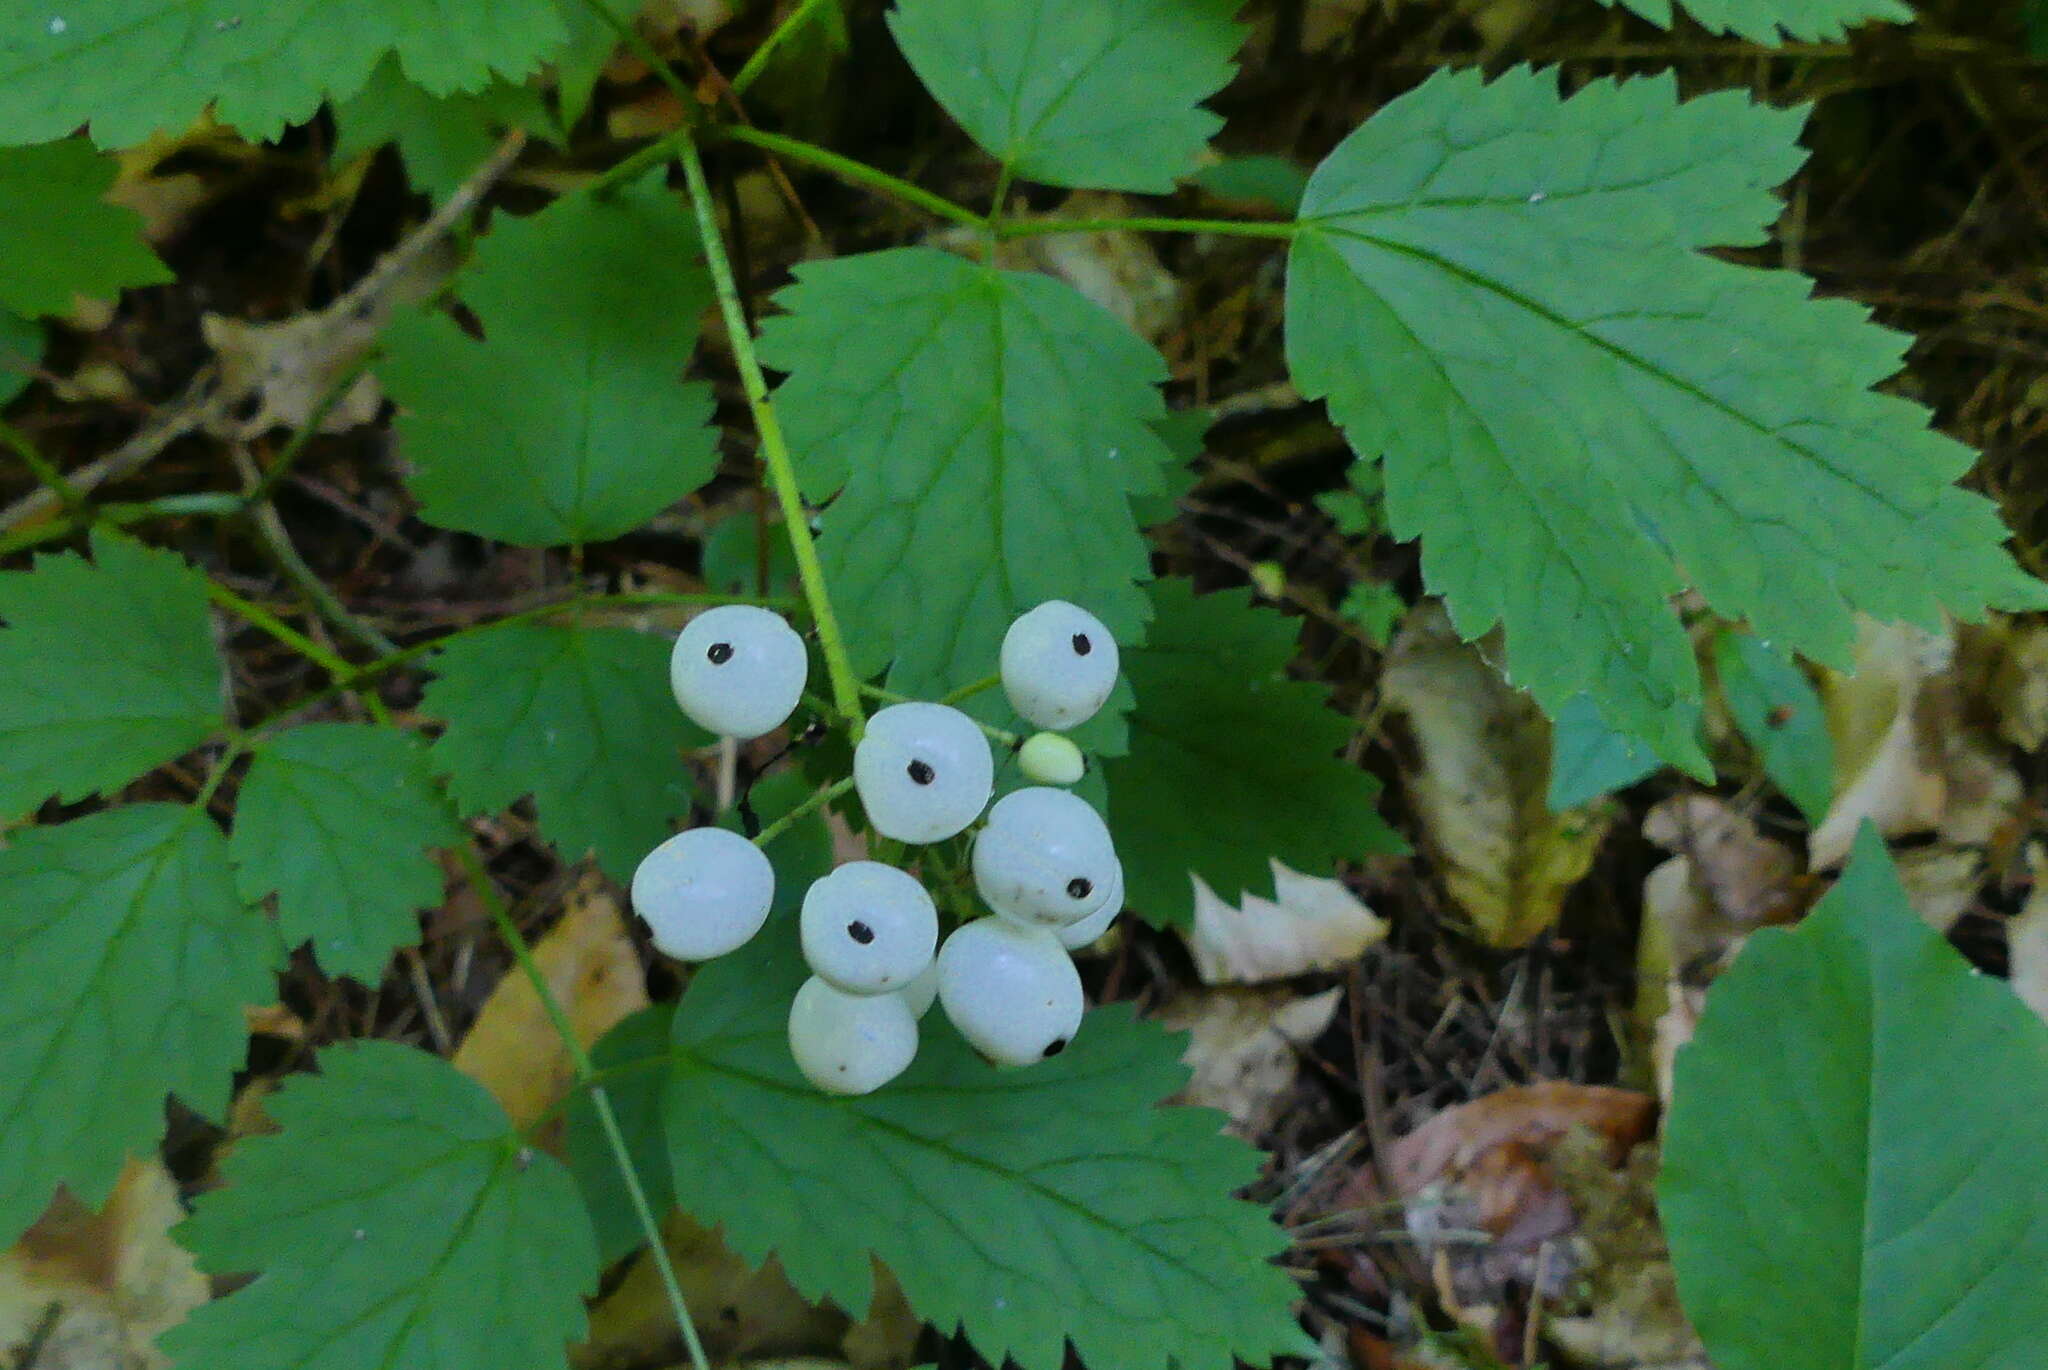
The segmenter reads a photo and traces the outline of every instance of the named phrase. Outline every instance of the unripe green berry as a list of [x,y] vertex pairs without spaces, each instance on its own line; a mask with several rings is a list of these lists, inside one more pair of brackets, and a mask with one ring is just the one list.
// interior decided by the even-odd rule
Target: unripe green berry
[[1027,739],[1018,751],[1019,765],[1024,775],[1035,783],[1065,786],[1077,783],[1085,772],[1085,762],[1082,752],[1071,740],[1059,733],[1042,731]]

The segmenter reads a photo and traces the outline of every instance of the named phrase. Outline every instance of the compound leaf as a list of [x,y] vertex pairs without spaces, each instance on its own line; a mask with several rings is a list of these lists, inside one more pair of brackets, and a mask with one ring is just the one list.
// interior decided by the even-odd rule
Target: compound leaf
[[1868,388],[1898,370],[1903,344],[1849,301],[1812,301],[1804,277],[1713,260],[1698,248],[1753,242],[1780,206],[1769,190],[1797,168],[1802,112],[1767,109],[1732,91],[1680,103],[1669,78],[1596,83],[1561,101],[1553,78],[1522,70],[1488,83],[1476,74],[1441,75],[1391,104],[1339,146],[1311,178],[1289,264],[1287,338],[1290,366],[1304,393],[1324,398],[1361,455],[1385,458],[1387,510],[1396,535],[1421,539],[1425,575],[1468,638],[1505,623],[1510,671],[1552,714],[1583,690],[1615,729],[1647,739],[1661,755],[1701,773],[1698,669],[1667,596],[1690,584],[1723,614],[1827,664],[1847,664],[1856,614],[1935,625],[1945,607],[1968,618],[1989,603],[2039,603],[2042,590],[2010,561],[1994,506],[1953,486],[1972,454],[1928,429],[1924,409]]
[[221,673],[212,638],[204,579],[173,553],[154,551],[116,534],[96,533],[91,562],[72,554],[41,557],[30,572],[0,573],[0,691],[0,817],[13,817],[52,797],[73,801],[126,782],[206,740],[222,723]]
[[141,238],[141,218],[133,211],[105,200],[119,168],[83,138],[69,138],[39,146],[0,148],[0,307],[30,316],[67,313],[76,294],[112,299],[124,287],[169,281],[172,275]]
[[[1916,16],[1902,0],[1677,0],[1687,14],[1711,33],[1733,33],[1758,43],[1775,44],[1783,36],[1797,41],[1831,41],[1841,39],[1851,27],[1877,19],[1910,24]],[[1601,0],[1611,8],[1618,4],[1667,30],[1675,23],[1674,0]]]
[[273,139],[289,124],[310,119],[325,98],[344,99],[360,89],[379,59],[394,51],[408,78],[435,94],[481,89],[495,76],[519,80],[567,38],[555,0],[495,0],[474,4],[396,0],[359,0],[341,7],[315,0],[77,0],[0,0],[0,144],[31,143],[62,137],[89,122],[94,140],[103,147],[128,146],[159,130],[179,130],[208,110],[257,141]]
[[1157,1104],[1185,1082],[1177,1040],[1118,1005],[1093,1012],[1070,1050],[1027,1071],[998,1071],[981,1062],[936,1013],[926,1019],[918,1062],[885,1089],[857,1099],[825,1096],[804,1083],[791,1063],[786,1035],[787,1000],[807,973],[786,920],[739,953],[699,969],[677,1013],[664,1104],[677,1201],[701,1221],[722,1224],[729,1245],[752,1263],[774,1252],[799,1290],[859,1313],[870,1300],[871,1256],[888,1266],[918,1314],[947,1332],[960,1327],[992,1364],[1009,1357],[1026,1370],[1058,1370],[1068,1338],[1085,1364],[1132,1368],[1225,1363],[1232,1352],[1257,1364],[1301,1341],[1289,1314],[1292,1284],[1267,1262],[1285,1240],[1260,1209],[1229,1197],[1256,1172],[1256,1153],[1220,1133],[1216,1113]]
[[161,1341],[178,1365],[199,1370],[351,1370],[371,1366],[440,1370],[566,1367],[565,1346],[585,1333],[582,1296],[594,1292],[599,1271],[591,1230],[569,1175],[557,1161],[527,1145],[485,1089],[437,1057],[394,1044],[370,1041],[324,1052],[319,1078],[295,1078],[265,1104],[282,1131],[241,1141],[226,1164],[227,1186],[205,1197],[177,1235],[214,1274],[262,1271],[249,1287],[199,1309]]
[[1131,509],[1131,496],[1159,489],[1167,451],[1150,426],[1165,414],[1156,386],[1167,377],[1157,352],[1069,286],[1044,275],[990,269],[933,249],[910,247],[797,267],[797,282],[777,297],[788,313],[768,321],[762,336],[763,357],[791,374],[777,393],[807,493],[815,500],[838,494],[825,516],[821,554],[860,667],[876,670],[894,654],[891,684],[904,692],[936,694],[992,672],[1011,618],[1048,598],[1068,598],[1100,616],[1123,643],[1136,640],[1150,610],[1137,582],[1149,576],[1149,561]]
[[986,151],[1024,178],[1056,185],[1169,193],[1177,178],[1192,171],[1222,120],[1197,104],[1228,82],[1244,29],[1233,20],[1242,0],[902,0],[888,18],[900,49],[929,91]]
[[315,723],[291,729],[263,745],[238,794],[231,845],[242,897],[253,902],[276,891],[279,927],[288,945],[310,940],[325,971],[374,985],[393,949],[419,940],[415,910],[440,903],[443,880],[425,848],[455,843],[462,836],[426,766],[424,752],[409,735],[395,729],[363,724]]
[[113,809],[60,825],[18,830],[0,852],[0,1100],[0,1241],[9,1242],[43,1209],[60,1183],[93,1208],[108,1196],[127,1155],[148,1153],[162,1131],[166,1093],[207,1116],[222,1118],[247,1037],[243,1009],[275,998],[269,967],[281,957],[276,937],[236,896],[225,840],[203,813],[177,805],[145,804]]
[[492,154],[500,132],[516,126],[541,135],[549,132],[552,119],[537,88],[499,80],[477,93],[432,94],[403,76],[395,59],[387,58],[377,66],[360,92],[333,108],[337,136],[332,158],[339,164],[387,143],[396,143],[412,184],[437,200],[446,199]]
[[1800,926],[1758,932],[1712,990],[1694,1040],[1677,1055],[1674,1103],[1666,1124],[1660,1202],[1684,1305],[1716,1365],[1727,1370],[2026,1370],[2040,1363],[2039,1329],[2048,1317],[2048,1203],[2039,1178],[2048,1165],[2048,1137],[2012,1122],[2048,1113],[2048,1030],[2002,982],[1980,976],[1914,913],[1880,841],[1867,826],[1844,878]]
[[1285,671],[1295,649],[1296,627],[1283,617],[1254,610],[1246,590],[1196,597],[1185,580],[1167,580],[1153,589],[1158,612],[1146,645],[1123,656],[1125,672],[1137,694],[1128,755],[1105,762],[1111,824],[1124,865],[1131,907],[1157,923],[1185,921],[1192,911],[1191,871],[1229,901],[1243,891],[1271,892],[1271,859],[1307,871],[1326,870],[1338,860],[1403,848],[1375,811],[1378,787],[1371,775],[1337,757],[1353,730],[1325,706],[1325,687],[1287,679]]
[[382,379],[402,408],[396,429],[415,470],[409,482],[426,521],[528,547],[596,541],[626,533],[710,478],[715,468],[716,432],[707,425],[713,404],[707,385],[679,381],[712,293],[694,229],[674,199],[653,178],[611,197],[571,195],[531,218],[502,222],[480,245],[458,291],[483,324],[485,340],[477,344],[447,315],[423,312],[396,320],[387,332]]
[[641,858],[670,833],[672,819],[687,812],[690,800],[680,753],[710,740],[682,717],[667,688],[667,641],[622,628],[516,623],[456,639],[430,663],[439,676],[425,691],[421,710],[448,725],[429,753],[433,765],[448,776],[453,795],[466,813],[496,811],[531,793],[542,831],[571,861],[594,849],[603,868],[617,879],[628,879]]

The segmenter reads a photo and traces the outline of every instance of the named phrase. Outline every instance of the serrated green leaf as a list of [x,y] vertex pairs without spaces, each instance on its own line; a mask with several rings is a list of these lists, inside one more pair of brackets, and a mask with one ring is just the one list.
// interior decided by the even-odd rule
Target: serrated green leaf
[[485,1089],[437,1057],[386,1042],[367,1041],[323,1052],[320,1077],[294,1079],[265,1103],[281,1132],[241,1140],[226,1164],[227,1186],[206,1196],[176,1235],[216,1275],[261,1270],[250,1286],[198,1309],[161,1340],[177,1366],[198,1370],[364,1370],[501,1370],[567,1366],[566,1346],[586,1331],[582,1296],[594,1292],[599,1274],[593,1238],[571,1179],[558,1161],[526,1144]]
[[899,47],[928,90],[984,149],[1023,178],[1055,185],[1168,193],[1177,178],[1193,170],[1221,119],[1198,105],[1228,82],[1244,29],[1233,19],[1243,0],[901,0],[888,19]]
[[1715,642],[1715,672],[1731,716],[1760,759],[1767,775],[1816,827],[1823,821],[1833,801],[1835,764],[1833,745],[1820,695],[1802,671],[1751,634],[1723,632]]
[[874,671],[894,656],[891,685],[905,693],[934,696],[994,671],[1002,637],[1014,616],[1048,598],[1066,598],[1098,614],[1124,644],[1137,640],[1150,609],[1137,583],[1149,576],[1149,560],[1131,511],[1131,496],[1159,489],[1166,450],[1150,426],[1165,414],[1156,386],[1167,377],[1159,354],[1071,287],[1044,275],[991,269],[933,249],[911,247],[798,266],[795,283],[776,298],[789,313],[768,320],[761,341],[764,360],[792,374],[776,393],[807,494],[817,501],[838,493],[823,519],[822,559],[859,668]]
[[40,323],[0,307],[0,407],[9,403],[26,389],[33,379],[33,371],[40,364],[46,340]]
[[1545,806],[1553,812],[1563,812],[1632,784],[1660,768],[1658,758],[1637,740],[1608,726],[1589,696],[1579,695],[1566,702],[1553,721],[1550,775]]
[[381,57],[395,51],[408,77],[435,95],[482,88],[495,76],[520,80],[567,37],[554,0],[493,0],[481,5],[418,4],[413,0],[359,0],[342,7],[309,0],[0,0],[0,144],[33,143],[63,136],[88,123],[100,147],[126,147],[157,131],[181,129],[208,109],[255,140],[273,140],[288,124],[310,119],[325,98],[343,99],[357,92]]
[[0,817],[16,816],[52,797],[73,801],[122,784],[206,740],[223,722],[220,667],[213,643],[204,579],[174,554],[155,551],[115,534],[95,534],[93,562],[68,553],[38,558],[31,572],[0,573],[0,728]]
[[681,753],[711,740],[684,719],[670,695],[667,674],[669,644],[660,638],[620,628],[517,623],[459,638],[431,660],[438,677],[423,693],[421,711],[448,724],[429,754],[465,813],[494,812],[531,793],[542,833],[571,861],[594,849],[603,870],[623,881],[689,808],[690,794]]
[[1667,1118],[1659,1197],[1683,1303],[1716,1366],[1729,1370],[2031,1370],[2040,1363],[2040,1328],[2048,1317],[2048,1207],[2040,1177],[2048,1167],[2048,1137],[2015,1121],[2048,1116],[2048,1030],[2003,983],[1977,974],[1912,909],[1880,841],[1867,826],[1844,878],[1799,927],[1759,931],[1713,988],[1693,1041],[1677,1055],[1673,1108]]
[[707,424],[713,404],[708,385],[680,381],[712,290],[690,219],[656,177],[611,198],[569,196],[531,218],[503,222],[482,242],[457,291],[484,324],[485,340],[477,344],[444,314],[420,313],[396,319],[387,331],[381,378],[401,407],[396,430],[414,470],[409,482],[426,521],[528,547],[599,541],[628,532],[711,477],[715,470],[717,433]]
[[1780,206],[1769,190],[1797,168],[1802,112],[1768,109],[1733,91],[1679,103],[1670,78],[1595,83],[1561,101],[1553,77],[1520,69],[1489,83],[1475,73],[1440,75],[1385,108],[1335,150],[1312,177],[1289,266],[1287,340],[1290,366],[1305,395],[1324,398],[1362,456],[1385,457],[1388,515],[1397,536],[1421,539],[1425,576],[1468,638],[1505,623],[1511,675],[1553,713],[1584,690],[1609,722],[1696,773],[1707,768],[1695,734],[1701,689],[1691,648],[1666,600],[1690,584],[1722,613],[1830,665],[1847,661],[1858,609],[1884,621],[1939,622],[1944,607],[1969,618],[1989,603],[2039,603],[2043,591],[2010,561],[1994,506],[1952,485],[1972,460],[1967,449],[1928,430],[1924,409],[1868,388],[1898,370],[1903,343],[1847,300],[1811,301],[1805,278],[1717,261],[1697,249],[1753,242]]
[[357,724],[318,723],[299,726],[263,743],[238,795],[231,847],[242,897],[253,902],[276,891],[279,926],[287,945],[310,940],[323,970],[375,986],[393,949],[419,941],[416,910],[441,902],[442,875],[425,849],[456,843],[462,836],[426,766],[423,749],[407,734],[392,728]]
[[360,92],[333,107],[336,135],[333,159],[340,164],[388,143],[396,143],[412,184],[439,201],[449,196],[492,154],[501,131],[515,127],[546,137],[554,123],[538,90],[528,84],[497,81],[476,93],[432,94],[404,77],[395,58],[387,58],[377,66]]
[[205,815],[177,805],[143,804],[110,810],[60,825],[16,831],[0,851],[0,1093],[0,1242],[10,1242],[44,1209],[60,1182],[91,1208],[105,1201],[128,1154],[148,1154],[162,1131],[166,1093],[212,1119],[222,1118],[247,1037],[243,1009],[276,997],[269,970],[282,951],[262,918],[237,899],[224,838]]
[[[1902,0],[1678,0],[1685,12],[1710,33],[1733,33],[1758,43],[1775,44],[1783,37],[1800,41],[1831,41],[1843,38],[1851,27],[1878,20],[1910,24],[1916,16]],[[1601,0],[1611,8],[1617,4],[1662,27],[1671,28],[1675,20],[1673,0]]]
[[1286,678],[1298,631],[1292,621],[1253,608],[1248,591],[1230,591],[1197,598],[1186,581],[1168,579],[1153,589],[1158,612],[1147,644],[1123,655],[1124,672],[1138,694],[1128,755],[1106,762],[1111,827],[1123,860],[1130,906],[1155,923],[1184,923],[1192,912],[1191,871],[1231,902],[1242,892],[1272,893],[1271,859],[1308,872],[1327,871],[1337,860],[1404,848],[1375,812],[1379,787],[1371,775],[1337,757],[1353,729],[1325,707],[1325,688]]
[[1232,1352],[1255,1364],[1297,1346],[1290,1282],[1266,1262],[1285,1242],[1262,1210],[1229,1197],[1256,1172],[1256,1153],[1221,1133],[1215,1113],[1156,1105],[1185,1082],[1177,1040],[1118,1005],[1092,1012],[1068,1052],[1027,1070],[999,1071],[978,1060],[936,1012],[925,1020],[919,1060],[896,1082],[864,1098],[826,1097],[801,1081],[785,1038],[788,1000],[806,973],[791,925],[779,922],[740,952],[699,969],[677,1015],[664,1104],[677,1200],[700,1221],[722,1224],[729,1245],[751,1263],[774,1253],[806,1296],[827,1296],[859,1317],[870,1297],[871,1253],[893,1272],[917,1314],[948,1332],[960,1327],[992,1364],[1008,1356],[1026,1370],[1058,1370],[1069,1338],[1084,1363],[1100,1366],[1224,1365]]
[[31,316],[68,313],[75,295],[111,299],[126,287],[169,281],[172,275],[141,237],[142,220],[136,213],[104,198],[116,178],[117,165],[82,138],[70,138],[32,147],[0,147],[0,307]]

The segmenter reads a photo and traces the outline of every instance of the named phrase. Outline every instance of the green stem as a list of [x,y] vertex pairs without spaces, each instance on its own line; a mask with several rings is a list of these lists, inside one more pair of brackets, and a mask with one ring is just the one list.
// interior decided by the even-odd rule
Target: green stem
[[786,159],[815,167],[850,183],[872,189],[938,217],[986,231],[988,224],[986,216],[867,164],[804,141],[733,123],[716,129],[716,136],[762,148]]
[[958,688],[942,696],[939,702],[950,706],[956,705],[1002,684],[1001,674],[992,674]]
[[0,422],[0,441],[13,450],[29,468],[38,481],[51,491],[74,520],[90,520],[90,509],[85,495],[69,482],[26,436],[7,423]]
[[802,0],[793,11],[774,29],[750,57],[730,83],[734,97],[743,96],[746,91],[765,71],[777,50],[808,22],[825,0]]
[[[897,692],[881,687],[863,683],[860,687],[862,692],[874,698],[890,703],[908,703],[923,702]],[[1018,734],[991,726],[978,720],[971,720],[990,738],[1012,748],[1020,745],[1023,739]],[[969,693],[977,692],[980,687],[980,681],[969,688]],[[957,696],[949,696],[940,703],[949,703]]]
[[367,353],[352,363],[319,395],[304,421],[291,436],[283,449],[244,497],[246,505],[254,505],[268,500],[276,487],[290,471],[335,408],[369,369],[371,358]]
[[221,786],[234,762],[252,746],[252,736],[246,732],[237,732],[230,735],[221,754],[213,764],[199,791],[189,806],[192,813],[204,813],[208,804]]
[[804,818],[814,813],[853,788],[855,782],[852,777],[846,777],[829,786],[816,790],[801,803],[766,826],[753,840],[757,847],[765,847]]
[[464,843],[456,852],[472,884],[519,967],[535,991],[550,1022],[568,1054],[575,1077],[587,1092],[650,1252],[695,1370],[709,1370],[709,1362],[691,1318],[654,1211],[639,1177],[606,1087],[596,1081],[598,1072],[566,1012],[534,958],[530,945],[516,924],[472,845]]
[[227,516],[241,512],[245,506],[241,496],[222,492],[199,492],[161,497],[150,501],[110,503],[18,530],[0,538],[0,558],[63,539],[97,523],[122,528],[158,516],[168,517],[198,514]]
[[339,679],[351,676],[355,668],[349,663],[291,627],[264,607],[246,598],[219,581],[209,577],[206,586],[209,598]]
[[1295,236],[1299,225],[1293,221],[1221,220],[1168,217],[1135,217],[1131,218],[1070,219],[1045,218],[1007,221],[994,226],[995,234],[1002,239],[1103,232],[1158,232],[1207,233],[1235,236],[1286,239]]
[[759,434],[761,454],[770,484],[778,500],[806,601],[817,628],[837,710],[857,742],[864,720],[857,682],[829,596],[792,461],[754,346],[715,214],[701,158],[694,139],[685,139],[680,146],[687,186],[742,385]]
[[619,161],[598,175],[585,189],[587,194],[606,195],[621,183],[631,180],[675,156],[679,144],[691,131],[687,128],[666,134]]

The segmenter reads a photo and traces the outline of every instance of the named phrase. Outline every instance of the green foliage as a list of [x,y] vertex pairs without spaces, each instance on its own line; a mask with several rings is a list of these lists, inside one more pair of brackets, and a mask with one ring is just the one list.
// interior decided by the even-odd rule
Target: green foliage
[[595,1292],[597,1253],[572,1181],[561,1165],[525,1142],[484,1088],[432,1055],[387,1043],[365,1042],[324,1052],[319,1077],[292,1081],[266,1104],[283,1131],[240,1141],[226,1167],[227,1186],[205,1198],[177,1234],[215,1275],[261,1270],[261,1278],[236,1294],[201,1307],[162,1341],[177,1366],[201,1370],[354,1370],[369,1366],[440,1370],[566,1367],[565,1345],[584,1335],[583,1295]]
[[141,238],[139,216],[104,199],[118,172],[113,159],[99,154],[85,138],[70,138],[38,147],[0,147],[0,308],[30,316],[69,313],[75,294],[112,299],[124,287],[168,281],[172,276]]
[[212,105],[217,117],[256,139],[276,138],[286,124],[310,119],[324,98],[343,99],[360,89],[379,60],[394,51],[409,78],[435,95],[483,88],[495,76],[519,80],[566,37],[555,0],[495,0],[489,5],[421,5],[409,0],[358,0],[341,10],[317,0],[95,0],[0,0],[0,144],[34,143],[63,136],[89,122],[94,140],[105,148],[130,145],[157,131],[178,131]]
[[[1774,44],[1783,36],[1800,41],[1823,41],[1843,38],[1850,27],[1874,20],[1910,23],[1915,16],[1903,0],[1677,0],[1687,14],[1711,33],[1732,33],[1759,43]],[[1674,26],[1674,0],[1601,0],[1610,7],[1619,4],[1663,28]]]
[[1159,489],[1166,449],[1149,425],[1165,413],[1156,386],[1166,375],[1157,353],[1071,287],[1040,274],[994,270],[929,248],[909,248],[805,265],[777,301],[790,313],[767,322],[761,342],[764,360],[792,374],[777,393],[807,494],[818,500],[839,492],[825,518],[820,553],[859,668],[873,671],[894,657],[889,683],[905,693],[934,695],[993,670],[1010,619],[1047,598],[1066,598],[1096,613],[1123,642],[1135,642],[1150,611],[1137,583],[1150,573],[1130,497]]
[[1298,212],[1308,179],[1308,173],[1290,158],[1268,155],[1250,155],[1226,158],[1200,169],[1188,178],[1193,184],[1217,196],[1261,205],[1290,217]]
[[12,401],[32,382],[32,370],[41,362],[45,341],[43,330],[37,322],[0,306],[0,407]]
[[1848,301],[1810,301],[1804,278],[1719,262],[1697,249],[1753,242],[1780,206],[1769,190],[1796,170],[1802,112],[1768,109],[1733,91],[1679,103],[1670,78],[1594,84],[1560,101],[1553,77],[1520,69],[1489,83],[1475,73],[1440,75],[1389,105],[1340,145],[1313,175],[1289,263],[1287,341],[1290,366],[1305,395],[1324,397],[1361,456],[1384,459],[1392,531],[1421,539],[1425,575],[1469,638],[1505,622],[1511,673],[1552,714],[1583,690],[1608,721],[1689,770],[1707,772],[1696,737],[1701,685],[1689,645],[1666,600],[1689,583],[1722,613],[1830,665],[1848,660],[1855,612],[1924,623],[2042,597],[2005,554],[1995,508],[1953,486],[1971,453],[1928,429],[1920,407],[1868,389],[1898,369],[1903,344]]
[[554,123],[537,88],[498,80],[476,93],[432,94],[404,77],[394,58],[387,58],[377,66],[360,92],[335,106],[336,141],[332,157],[339,163],[370,152],[388,142],[397,144],[412,184],[438,200],[448,197],[488,158],[502,130],[516,127],[545,134]]
[[1554,813],[1576,807],[1638,781],[1659,768],[1658,759],[1636,739],[1608,727],[1590,697],[1581,694],[1566,702],[1555,718],[1552,733],[1551,770],[1545,805]]
[[120,785],[206,740],[222,723],[221,674],[212,639],[204,579],[173,554],[153,551],[118,535],[99,533],[93,537],[93,562],[68,553],[40,558],[32,571],[0,574],[0,687],[0,818],[17,816],[52,796],[71,801]]
[[424,750],[409,735],[389,727],[317,722],[294,728],[264,743],[238,794],[231,848],[243,899],[254,901],[276,891],[279,926],[287,945],[311,940],[323,970],[375,985],[392,950],[419,940],[415,910],[439,904],[444,886],[437,866],[424,849],[457,843],[463,837],[425,765]]
[[1805,674],[1752,634],[1722,632],[1714,644],[1715,673],[1731,716],[1757,753],[1767,775],[1814,825],[1819,825],[1832,804],[1834,788],[1834,752],[1822,702]]
[[710,740],[681,717],[667,687],[668,644],[660,638],[620,628],[517,623],[454,641],[431,662],[439,678],[426,688],[421,710],[447,723],[429,755],[465,813],[493,812],[531,793],[542,831],[571,861],[594,849],[601,866],[617,879],[628,879],[641,857],[668,835],[672,820],[687,813],[690,799],[680,753]]
[[397,319],[388,332],[381,378],[403,409],[396,428],[415,470],[410,483],[427,521],[529,547],[604,540],[631,530],[708,479],[715,469],[716,433],[706,425],[713,403],[707,386],[678,382],[711,294],[698,239],[654,177],[609,199],[572,196],[527,219],[502,221],[481,245],[458,291],[483,324],[485,341],[471,343],[452,319],[434,312]]
[[1369,774],[1336,758],[1353,729],[1324,706],[1325,687],[1287,679],[1297,629],[1288,619],[1253,611],[1248,592],[1224,592],[1197,598],[1185,581],[1167,580],[1154,587],[1158,615],[1146,646],[1124,654],[1124,669],[1138,696],[1128,755],[1106,763],[1111,823],[1123,861],[1131,907],[1156,922],[1185,922],[1191,910],[1190,872],[1199,875],[1225,899],[1273,889],[1269,857],[1306,870],[1326,869],[1338,860],[1402,847],[1375,812],[1378,786]]
[[45,1206],[61,1182],[89,1206],[104,1202],[128,1154],[146,1152],[161,1131],[166,1092],[204,1115],[222,1118],[247,1037],[243,1009],[275,998],[268,968],[282,957],[274,933],[236,896],[225,839],[204,813],[175,805],[141,804],[11,834],[0,854],[0,1106],[0,1243],[10,1243]]
[[1758,932],[1713,989],[1693,1042],[1678,1055],[1673,1107],[1666,1123],[1660,1202],[1684,1303],[1715,1364],[1726,1370],[2022,1370],[2039,1364],[2039,1329],[2048,1315],[2048,1212],[2040,1182],[2048,1152],[2039,1129],[2013,1124],[2048,1112],[2048,1031],[2004,984],[1978,975],[1913,912],[1879,840],[1867,828],[1844,879],[1798,928]]
[[676,1196],[694,1216],[723,1225],[728,1244],[753,1263],[775,1253],[798,1289],[859,1313],[869,1304],[872,1254],[890,1268],[918,1313],[947,1332],[959,1326],[993,1364],[1010,1355],[1023,1370],[1058,1370],[1067,1339],[1087,1364],[1125,1367],[1218,1364],[1230,1350],[1253,1362],[1297,1346],[1287,1278],[1264,1263],[1285,1241],[1261,1210],[1227,1196],[1254,1175],[1254,1152],[1221,1134],[1216,1113],[1155,1105],[1185,1082],[1177,1040],[1118,1006],[1091,1013],[1073,1050],[1027,1071],[999,1071],[982,1062],[933,1014],[916,1065],[886,1090],[856,1099],[825,1096],[805,1086],[788,1056],[786,1003],[806,973],[789,926],[778,922],[744,951],[699,970],[677,1015],[664,1102]]
[[[677,1005],[665,1002],[640,1011],[617,1024],[591,1050],[592,1063],[601,1074],[635,1173],[653,1210],[662,1214],[676,1205],[661,1112],[663,1073]],[[609,1265],[646,1242],[618,1165],[587,1092],[579,1091],[566,1108],[564,1139],[567,1162],[582,1195],[593,1228],[601,1262]]]
[[899,47],[929,91],[988,153],[1024,178],[1051,184],[1168,193],[1177,177],[1193,170],[1221,120],[1197,105],[1228,82],[1243,30],[1234,20],[1239,0],[902,0],[888,17]]

